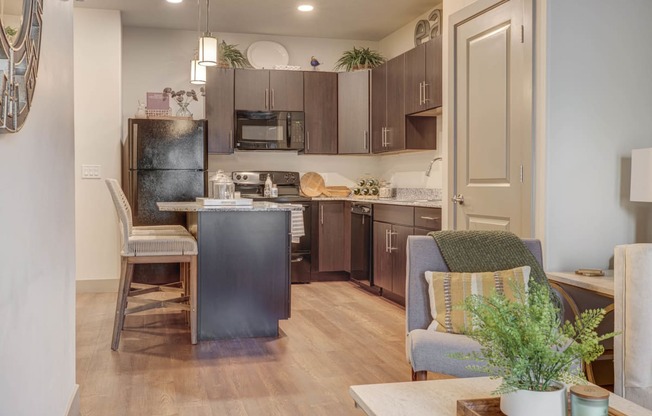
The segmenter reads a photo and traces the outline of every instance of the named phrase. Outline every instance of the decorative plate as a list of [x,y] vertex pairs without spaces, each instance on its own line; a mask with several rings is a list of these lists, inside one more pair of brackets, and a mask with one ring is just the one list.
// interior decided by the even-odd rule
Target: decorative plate
[[253,67],[259,69],[272,69],[276,66],[283,66],[288,64],[289,60],[289,55],[286,49],[281,44],[270,41],[259,41],[251,44],[247,50],[247,58]]

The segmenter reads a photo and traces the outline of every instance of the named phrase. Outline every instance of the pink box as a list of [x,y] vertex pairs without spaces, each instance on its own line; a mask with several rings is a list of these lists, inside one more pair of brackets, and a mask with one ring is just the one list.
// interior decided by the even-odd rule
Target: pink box
[[147,92],[147,110],[169,110],[169,96],[168,94],[153,92]]

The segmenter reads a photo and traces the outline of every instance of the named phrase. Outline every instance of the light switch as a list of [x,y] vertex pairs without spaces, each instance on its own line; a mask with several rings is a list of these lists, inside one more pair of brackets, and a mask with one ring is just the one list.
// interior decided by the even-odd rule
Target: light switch
[[99,179],[101,178],[100,171],[101,165],[82,165],[82,179]]

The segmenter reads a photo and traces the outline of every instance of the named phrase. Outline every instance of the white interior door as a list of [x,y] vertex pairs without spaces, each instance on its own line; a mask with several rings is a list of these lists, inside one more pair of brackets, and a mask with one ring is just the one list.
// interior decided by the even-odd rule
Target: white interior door
[[453,203],[452,208],[454,229],[487,230],[497,229],[511,231],[522,237],[531,236],[532,154],[532,78],[531,0],[509,0],[500,2],[481,1],[451,17],[452,79],[453,102],[452,113],[453,138],[452,153]]

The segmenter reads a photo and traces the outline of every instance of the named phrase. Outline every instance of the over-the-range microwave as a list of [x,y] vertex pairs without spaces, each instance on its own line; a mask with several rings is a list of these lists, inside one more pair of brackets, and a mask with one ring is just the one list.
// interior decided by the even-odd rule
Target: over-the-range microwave
[[237,110],[236,115],[236,125],[235,148],[241,150],[303,150],[305,141],[304,122],[304,112],[273,112],[245,111]]

